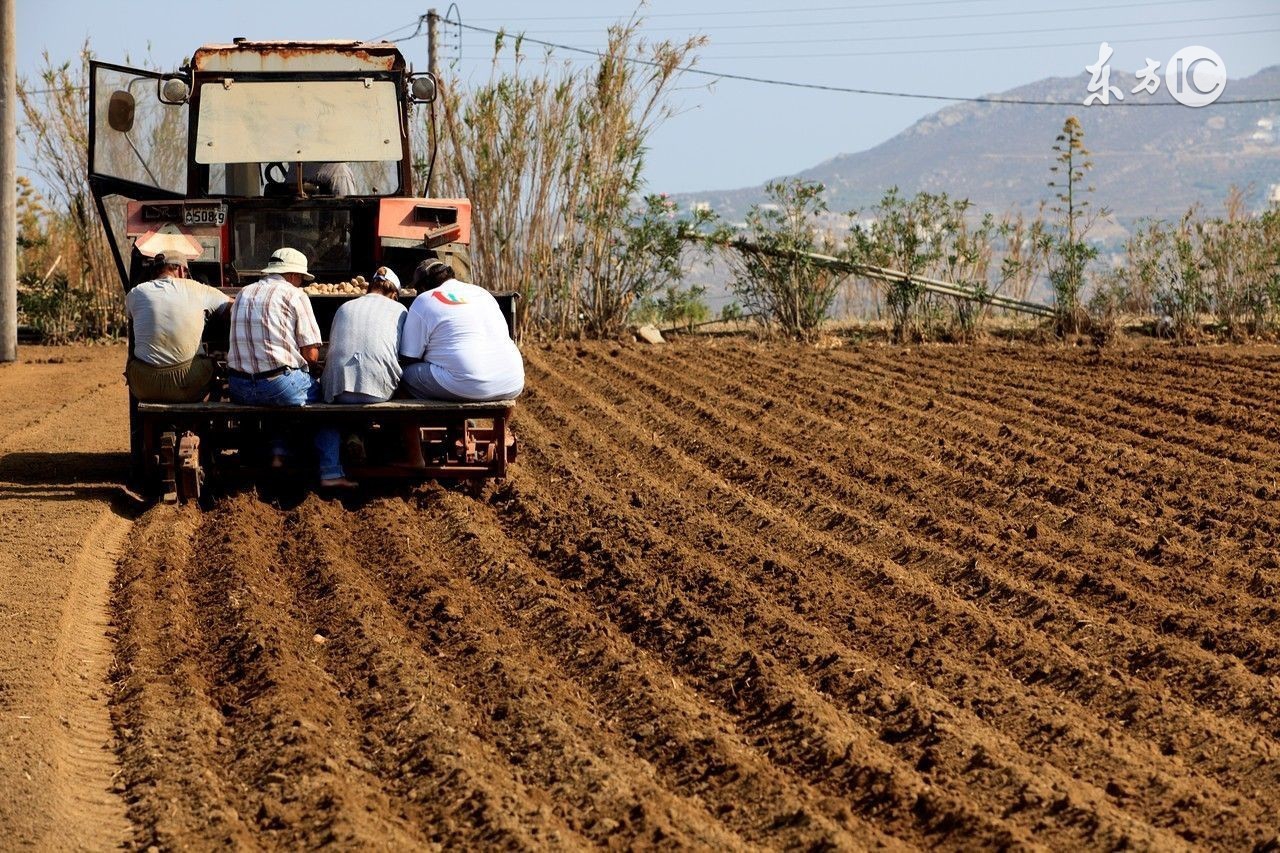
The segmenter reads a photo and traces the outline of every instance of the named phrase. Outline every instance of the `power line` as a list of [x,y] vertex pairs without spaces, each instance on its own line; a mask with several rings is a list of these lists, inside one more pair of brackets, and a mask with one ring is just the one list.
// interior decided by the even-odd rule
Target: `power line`
[[[1152,22],[1131,22],[1133,23],[1040,28],[1016,30],[976,31],[954,33],[919,34],[782,40],[776,39],[741,41],[722,41],[713,39],[708,43],[712,47],[769,45],[777,46],[840,43],[895,41],[918,41],[924,39],[948,39],[1086,31],[1098,29],[1105,26],[1107,30],[1138,27],[1152,27]],[[1174,25],[1277,16],[1280,12],[1243,15],[1177,19],[1158,22],[1155,26]],[[1212,34],[1197,33],[1184,38],[1199,37]],[[1148,36],[1145,40],[1153,40],[1167,36]]]
[[[959,47],[955,48],[940,47],[883,51],[863,51],[836,53],[817,53],[811,52],[775,54],[715,54],[705,57],[714,60],[809,59],[830,58],[859,58],[1026,50],[1062,47],[1097,47],[1098,40],[1087,41]],[[1184,41],[1195,38],[1239,36],[1280,32],[1280,28],[1271,28],[1211,33],[1197,33],[1190,35],[1173,35],[1126,39],[1109,39],[1108,44],[1144,44],[1161,41]],[[574,46],[570,48],[588,54],[593,58],[600,56],[600,49]],[[773,42],[779,45],[802,45],[810,42],[795,41],[791,42]],[[484,44],[467,45],[469,47],[481,47],[492,46],[492,41]],[[726,43],[715,43],[713,47],[722,46]]]
[[[1005,45],[984,47],[942,48],[924,48],[916,50],[882,51],[860,51],[852,53],[757,54],[749,56],[743,55],[715,55],[712,59],[790,59],[872,57],[1015,51],[1020,50],[1063,47],[1097,47],[1098,41],[1042,43],[1030,45]],[[1182,41],[1203,36],[1220,37],[1277,33],[1280,28],[1271,28],[1219,33],[1199,33],[1194,36],[1164,36],[1151,38],[1112,40],[1108,44],[1127,44],[1138,43],[1145,44],[1155,41]],[[1262,101],[1280,101],[1280,97]]]
[[[643,14],[644,19],[655,18],[736,16],[765,14],[772,15],[822,11],[855,11],[916,6],[954,5],[976,2],[1001,2],[1001,0],[916,0],[916,2],[887,3],[754,10],[706,11],[698,12],[652,13]],[[525,21],[594,20],[618,20],[625,16],[617,14],[612,15],[519,16],[513,19]],[[475,18],[479,21],[513,20],[509,18]]]
[[397,33],[411,26],[418,25],[419,31],[421,27],[421,17],[415,20],[394,28],[384,33],[369,39],[370,42],[381,40],[387,36]]
[[[833,21],[771,21],[766,23],[717,25],[718,30],[745,29],[850,26],[862,26],[884,24],[923,23],[944,20],[965,20],[979,18],[1006,17],[1100,11],[1158,6],[1164,7],[1175,5],[1193,3],[1200,4],[1203,0],[1141,0],[1141,2],[1119,3],[1078,7],[1071,9],[1024,9],[1009,11],[959,14],[951,15],[933,15],[925,17],[891,18]],[[646,32],[688,32],[688,26],[676,27],[646,27]],[[599,28],[558,30],[564,34],[597,33]]]
[[[967,97],[879,90],[789,81],[745,75],[711,71],[690,66],[681,66],[675,69],[683,73],[793,88],[867,95],[941,101],[1036,106],[1057,106],[1070,105],[1074,102],[1011,98]],[[546,41],[527,36],[521,36],[522,40],[552,48],[604,58],[604,54],[597,50],[590,50]],[[1150,107],[1181,106],[1176,102],[1151,101],[1119,101],[1113,106],[1128,107]],[[1215,101],[1214,105],[1280,102],[1280,96],[1270,98],[1238,99],[1227,101]],[[460,28],[495,35],[504,35],[503,31],[486,28],[454,21],[447,22]],[[633,57],[623,57],[627,62],[659,68],[660,62]],[[1054,45],[1038,45],[1034,47],[1046,47]],[[969,50],[961,48],[954,51]]]
[[[1278,16],[1280,12],[1242,15],[1177,19],[1157,22],[1134,22],[1130,23],[1074,26],[974,32],[849,37],[788,40],[712,41],[713,46],[790,45],[894,41],[917,41],[923,39],[949,39],[1065,32],[1076,32],[1103,29],[1109,30],[1139,27],[1146,27],[1235,20]],[[1197,37],[1206,34],[1196,33]]]
[[[768,9],[658,13],[648,13],[641,16],[646,20],[654,18],[705,17],[756,15],[786,15],[809,12],[873,10],[923,6],[946,6],[970,3],[993,2],[1002,2],[1002,0],[915,0],[915,2],[895,2],[870,4]],[[514,18],[476,18],[477,21],[517,20],[522,21],[599,20],[620,20],[624,15],[562,15],[558,16],[521,16]],[[1047,14],[1068,13],[1078,10],[1064,9],[1036,10]],[[1183,0],[1190,3],[1195,0]]]

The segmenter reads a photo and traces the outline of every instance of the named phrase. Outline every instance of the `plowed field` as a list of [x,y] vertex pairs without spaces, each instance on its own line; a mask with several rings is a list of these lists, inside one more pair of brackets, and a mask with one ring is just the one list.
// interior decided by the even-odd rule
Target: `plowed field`
[[1275,843],[1280,826],[1280,382],[1271,349],[1153,350],[1101,354],[1053,348],[798,348],[722,339],[646,348],[612,343],[525,348],[530,384],[516,415],[523,451],[510,480],[475,492],[431,485],[390,496],[280,503],[244,493],[221,498],[210,511],[156,506],[135,525],[114,603],[118,635],[114,712],[130,814],[146,846],[518,847],[866,848],[870,847],[1249,848]]

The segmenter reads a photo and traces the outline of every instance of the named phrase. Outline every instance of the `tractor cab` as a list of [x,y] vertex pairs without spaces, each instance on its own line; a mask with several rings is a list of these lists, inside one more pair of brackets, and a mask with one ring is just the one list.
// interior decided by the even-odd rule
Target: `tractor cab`
[[190,268],[194,279],[231,291],[257,278],[271,253],[285,245],[303,252],[319,282],[343,282],[387,264],[407,282],[418,261],[436,256],[451,262],[465,278],[466,247],[470,239],[470,203],[465,199],[413,198],[414,164],[410,148],[413,111],[429,107],[436,94],[434,77],[409,71],[399,50],[389,42],[255,42],[237,38],[233,44],[203,45],[177,73],[162,73],[94,61],[91,70],[89,178],[94,198],[106,227],[124,288],[142,280],[147,240],[158,234],[185,234],[201,252]]

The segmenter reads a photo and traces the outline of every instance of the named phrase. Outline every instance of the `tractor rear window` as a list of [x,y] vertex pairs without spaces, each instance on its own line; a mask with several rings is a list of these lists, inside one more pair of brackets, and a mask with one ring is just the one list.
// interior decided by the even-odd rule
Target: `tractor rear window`
[[351,262],[350,227],[350,212],[345,210],[264,210],[242,211],[237,214],[233,231],[234,249],[234,265],[239,273],[257,273],[266,265],[271,254],[281,247],[296,248],[306,256],[311,270],[345,272],[350,270]]

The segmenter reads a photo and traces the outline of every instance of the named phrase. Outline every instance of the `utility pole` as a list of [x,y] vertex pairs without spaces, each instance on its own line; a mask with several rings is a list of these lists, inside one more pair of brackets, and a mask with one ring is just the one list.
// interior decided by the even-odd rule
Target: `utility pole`
[[[439,16],[436,8],[430,8],[426,16],[428,32],[428,70],[435,79],[437,88],[437,98],[439,95],[439,79],[437,60],[437,27]],[[430,197],[432,193],[431,186],[434,168],[435,154],[438,142],[435,120],[434,103],[429,106],[431,113],[428,123],[428,142],[431,152],[431,158],[423,191],[426,196]]]
[[15,0],[0,0],[0,362],[11,362],[17,360],[17,240],[16,217],[16,114],[18,107],[16,95],[16,81]]
[[437,26],[439,18],[437,10],[433,8],[428,10],[427,16],[428,38],[428,69],[430,73],[438,79],[437,52]]

